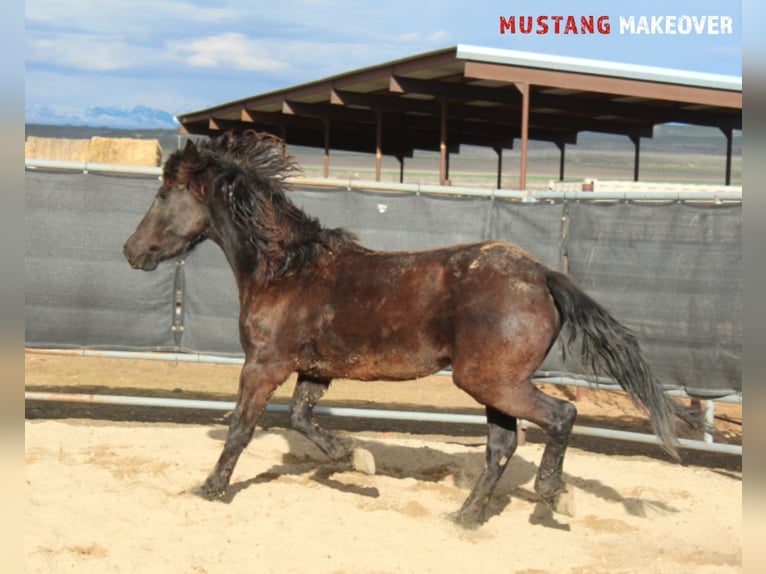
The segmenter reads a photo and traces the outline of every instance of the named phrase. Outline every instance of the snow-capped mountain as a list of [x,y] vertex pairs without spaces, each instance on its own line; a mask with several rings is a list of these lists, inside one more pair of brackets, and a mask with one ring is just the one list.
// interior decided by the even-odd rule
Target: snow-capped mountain
[[25,122],[34,124],[103,127],[129,129],[171,129],[179,127],[171,113],[143,106],[137,106],[130,108],[121,106],[105,107],[90,107],[81,109],[71,108],[62,108],[50,106],[32,106],[25,109]]

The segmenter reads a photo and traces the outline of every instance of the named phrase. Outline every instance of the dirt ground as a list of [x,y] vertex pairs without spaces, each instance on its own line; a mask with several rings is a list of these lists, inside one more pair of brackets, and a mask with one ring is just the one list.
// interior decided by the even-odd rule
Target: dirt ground
[[[575,488],[576,516],[553,514],[534,497],[533,482],[542,451],[542,434],[530,428],[495,493],[488,522],[478,530],[463,530],[446,518],[461,505],[484,464],[484,426],[321,417],[322,425],[353,436],[376,457],[375,476],[343,471],[326,460],[312,444],[289,429],[284,414],[267,413],[255,438],[238,462],[226,501],[210,503],[189,492],[203,481],[221,451],[228,415],[221,412],[27,401],[25,430],[28,515],[25,535],[27,572],[243,572],[362,574],[406,572],[568,573],[741,572],[742,473],[740,456],[683,451],[683,464],[673,463],[657,446],[575,436],[565,462],[565,480]],[[26,353],[26,390],[234,400],[239,368],[231,366],[73,357]],[[335,382],[321,405],[479,413],[484,412],[445,377],[432,377],[415,382],[393,383]],[[577,400],[578,423],[646,432],[650,425],[620,393],[590,390]],[[715,441],[742,444],[742,415],[740,406],[717,405]],[[575,389],[545,386],[545,391],[574,400]],[[273,402],[288,402],[293,386],[291,381],[280,388]]]

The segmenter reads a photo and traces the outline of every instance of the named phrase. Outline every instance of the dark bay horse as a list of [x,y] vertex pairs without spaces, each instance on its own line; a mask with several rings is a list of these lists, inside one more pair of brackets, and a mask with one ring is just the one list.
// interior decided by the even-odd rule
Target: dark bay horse
[[151,207],[125,245],[124,253],[133,268],[151,271],[168,258],[186,253],[207,238],[221,247],[237,280],[240,304],[240,339],[245,354],[236,406],[221,456],[199,492],[210,500],[223,497],[237,460],[252,436],[262,411],[276,388],[294,372],[299,374],[290,410],[291,424],[319,447],[332,460],[351,465],[354,458],[353,442],[321,428],[313,419],[313,408],[334,378],[365,380],[410,380],[452,366],[454,383],[487,408],[488,434],[485,469],[455,518],[461,525],[476,526],[485,520],[488,500],[517,446],[516,418],[528,419],[546,430],[547,441],[534,486],[541,499],[555,508],[569,496],[562,478],[563,460],[577,412],[573,404],[541,393],[530,381],[564,326],[569,328],[568,344],[579,338],[583,362],[618,381],[636,403],[648,410],[656,433],[665,449],[676,457],[675,415],[683,416],[683,407],[667,397],[653,377],[634,336],[564,275],[548,268],[530,254],[510,243],[493,241],[414,252],[381,252],[365,249],[345,230],[326,228],[298,208],[287,198],[285,178],[297,168],[277,138],[254,132],[229,133],[173,153],[165,163],[161,186]]

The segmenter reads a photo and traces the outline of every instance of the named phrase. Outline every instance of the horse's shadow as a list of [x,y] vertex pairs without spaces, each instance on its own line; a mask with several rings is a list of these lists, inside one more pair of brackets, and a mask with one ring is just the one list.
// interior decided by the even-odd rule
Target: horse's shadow
[[[407,446],[355,438],[355,446],[366,449],[374,456],[376,466],[375,475],[398,479],[410,478],[429,483],[439,483],[451,476],[454,485],[468,493],[482,472],[484,463],[484,450],[467,453],[447,453],[425,446]],[[249,479],[231,483],[221,501],[229,503],[241,492],[253,486],[270,482],[286,476],[302,476],[308,474],[311,480],[342,493],[377,499],[381,494],[377,487],[347,478],[348,468],[327,459],[315,445],[295,431],[271,429],[267,432],[279,434],[286,440],[289,448],[282,456],[282,462]],[[529,519],[530,524],[561,530],[570,530],[570,524],[558,521],[558,515],[526,484],[534,480],[538,465],[523,458],[523,448],[514,455],[494,492],[487,511],[487,520],[502,513],[514,498],[535,505]],[[606,501],[622,505],[627,514],[645,518],[651,511],[665,513],[679,512],[679,510],[662,501],[643,498],[625,497],[612,487],[596,479],[585,478],[564,473],[563,478],[567,484]],[[225,430],[210,431],[211,438],[224,441]],[[256,448],[260,433],[255,436],[249,448]]]

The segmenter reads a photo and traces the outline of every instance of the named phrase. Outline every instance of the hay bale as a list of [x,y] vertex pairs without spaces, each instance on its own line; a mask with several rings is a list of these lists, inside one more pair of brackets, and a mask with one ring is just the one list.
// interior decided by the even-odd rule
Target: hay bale
[[47,138],[39,137],[29,137],[25,142],[25,157],[32,159],[57,160],[68,161],[87,162],[89,157],[90,139],[82,139]]
[[43,138],[31,136],[25,141],[25,157],[31,159],[55,160],[126,165],[151,166],[155,167],[161,165],[162,150],[158,139],[109,138],[96,136],[88,139]]
[[154,139],[149,140],[126,138],[110,138],[95,136],[90,139],[89,162],[125,165],[160,166],[162,155],[162,150],[158,140]]

